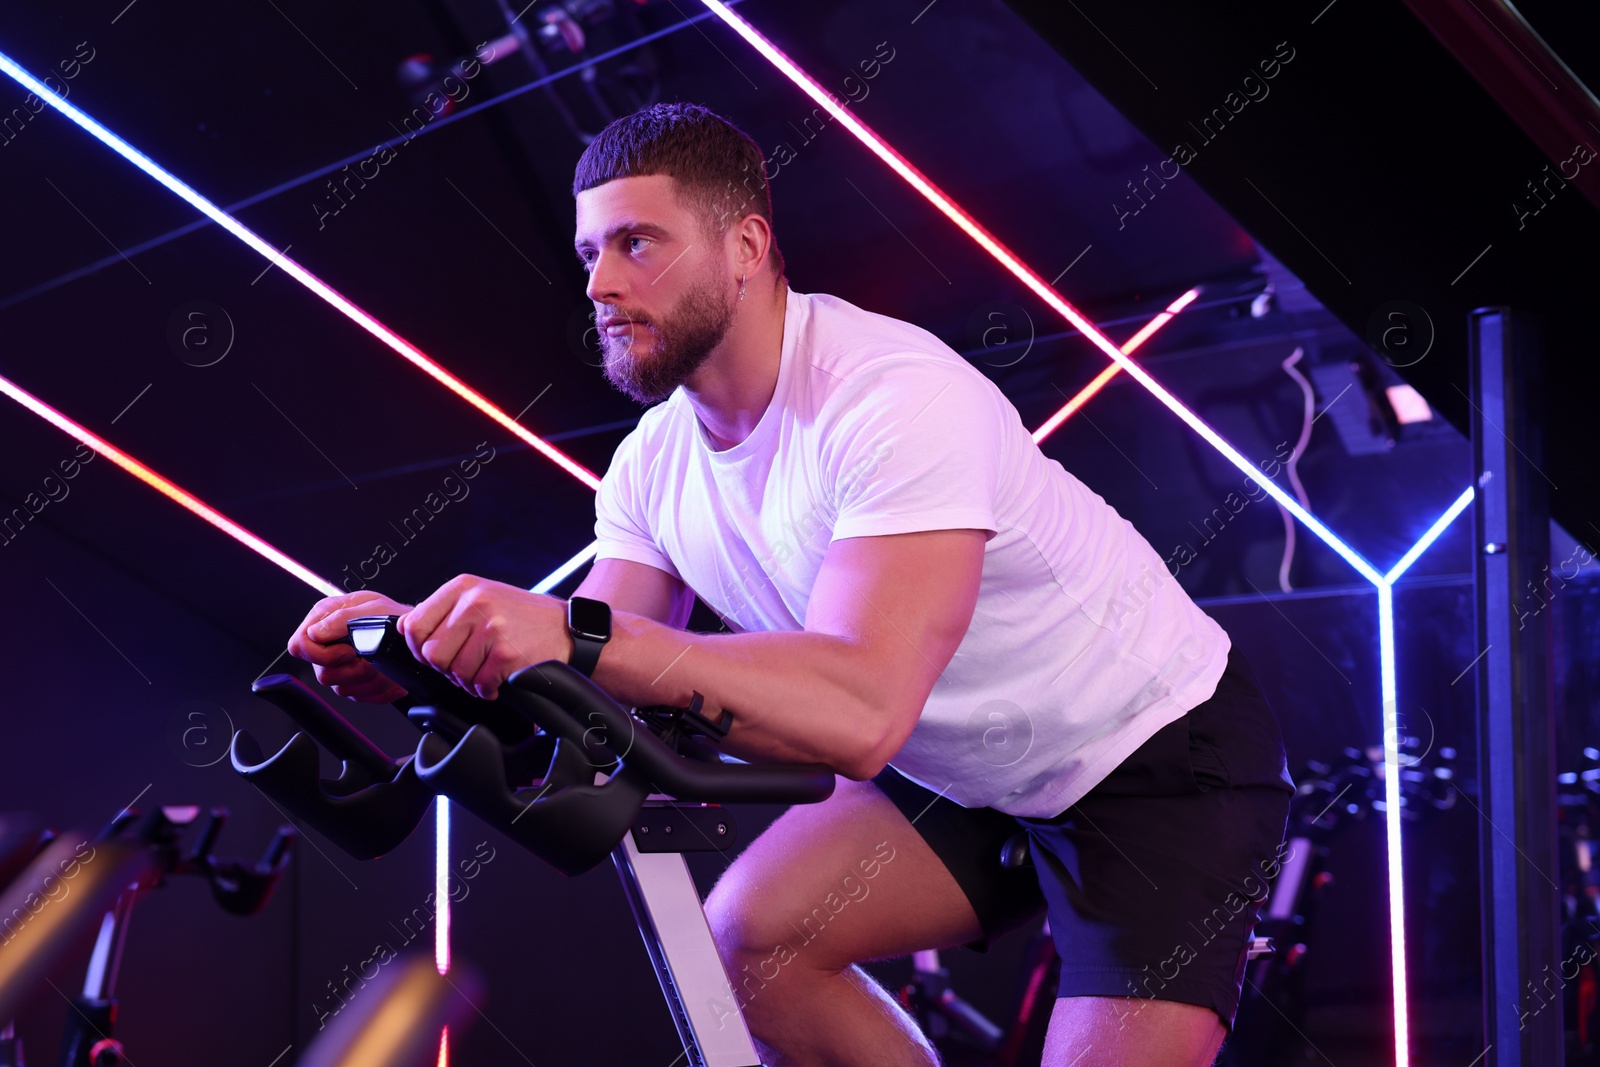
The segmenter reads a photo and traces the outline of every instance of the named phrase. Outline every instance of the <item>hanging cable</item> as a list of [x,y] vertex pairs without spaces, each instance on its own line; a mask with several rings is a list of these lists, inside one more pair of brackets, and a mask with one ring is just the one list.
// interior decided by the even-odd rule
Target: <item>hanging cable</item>
[[[1302,428],[1295,446],[1285,466],[1290,483],[1300,504],[1309,511],[1310,507],[1308,496],[1298,475],[1297,464],[1309,441],[1315,416],[1315,396],[1311,384],[1295,367],[1304,357],[1303,347],[1297,346],[1289,357],[1281,364],[1284,371],[1297,382],[1303,393],[1304,399]],[[1296,547],[1296,523],[1289,511],[1280,503],[1278,507],[1285,529],[1285,547],[1278,574],[1280,588],[1284,593],[1293,591],[1289,575]]]

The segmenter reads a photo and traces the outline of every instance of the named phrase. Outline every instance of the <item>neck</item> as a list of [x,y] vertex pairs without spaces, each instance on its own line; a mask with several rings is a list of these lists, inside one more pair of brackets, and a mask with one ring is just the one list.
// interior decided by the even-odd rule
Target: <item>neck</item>
[[698,417],[719,450],[731,448],[745,440],[759,422],[775,393],[781,357],[788,286],[781,278],[776,284],[751,281],[746,298],[737,305],[733,320],[722,342],[683,387]]

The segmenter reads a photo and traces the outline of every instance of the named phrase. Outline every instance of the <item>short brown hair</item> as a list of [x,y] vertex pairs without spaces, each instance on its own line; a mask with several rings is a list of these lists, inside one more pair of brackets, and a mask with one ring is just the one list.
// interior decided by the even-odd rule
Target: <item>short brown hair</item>
[[[772,202],[760,147],[747,135],[702,105],[661,102],[609,123],[585,149],[574,172],[573,195],[617,179],[637,176],[666,175],[674,178],[680,197],[700,214],[707,233],[720,237],[734,221],[754,212],[773,224]],[[781,278],[785,263],[774,234],[767,255]]]

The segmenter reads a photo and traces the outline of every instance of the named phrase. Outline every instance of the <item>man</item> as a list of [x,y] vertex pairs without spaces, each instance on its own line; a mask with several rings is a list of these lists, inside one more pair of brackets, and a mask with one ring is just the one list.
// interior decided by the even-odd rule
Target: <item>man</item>
[[[597,498],[598,558],[574,598],[609,604],[571,636],[564,602],[472,576],[457,577],[412,609],[365,591],[320,602],[289,646],[344,696],[385,702],[400,692],[334,640],[354,615],[396,612],[413,653],[487,698],[518,668],[552,658],[577,663],[622,703],[685,705],[698,690],[710,716],[733,714],[724,749],[746,759],[828,763],[846,779],[827,803],[791,808],[734,861],[706,903],[714,932],[750,1027],[771,1064],[933,1064],[937,1056],[896,1001],[855,966],[861,961],[987,940],[1047,910],[1064,963],[1044,1061],[1055,1066],[1210,1064],[1237,1007],[1246,941],[1278,862],[1290,787],[1275,720],[1223,631],[1190,601],[1133,527],[1038,448],[999,389],[925,330],[786,286],[759,147],[703,107],[660,104],[612,123],[586,150],[575,174],[576,241],[613,385],[651,407],[618,449]],[[684,633],[695,595],[722,616],[732,634]],[[1026,830],[1035,868],[1001,868],[1000,845]]]

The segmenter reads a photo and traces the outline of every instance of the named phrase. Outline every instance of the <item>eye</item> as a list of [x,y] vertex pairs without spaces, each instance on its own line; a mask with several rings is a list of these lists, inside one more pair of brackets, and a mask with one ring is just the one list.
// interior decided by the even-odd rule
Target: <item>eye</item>
[[576,251],[576,256],[582,268],[586,271],[592,270],[593,262],[593,250],[588,248]]
[[641,236],[632,236],[628,238],[630,250],[634,252],[641,251],[640,243],[648,244],[652,243],[650,238]]

